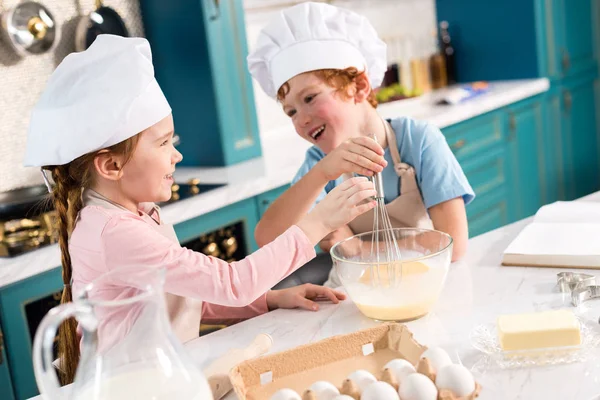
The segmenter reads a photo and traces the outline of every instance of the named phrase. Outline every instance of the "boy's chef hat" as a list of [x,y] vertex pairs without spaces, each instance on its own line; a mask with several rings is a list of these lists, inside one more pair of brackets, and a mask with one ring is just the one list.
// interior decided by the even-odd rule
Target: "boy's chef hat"
[[366,18],[348,10],[322,3],[306,2],[280,11],[275,17],[261,32],[258,38],[256,48],[247,58],[250,72],[268,95],[275,98],[279,88],[292,77],[305,72],[323,69],[343,69],[355,66],[360,72],[366,69],[372,88],[380,86],[387,67],[386,52],[386,45],[378,36],[374,28]]
[[63,165],[87,153],[105,148],[126,140],[170,115],[171,109],[154,76],[151,51],[148,41],[143,38],[128,38],[112,35],[100,35],[86,51],[69,54],[56,69],[49,79],[45,89],[33,110],[31,116],[24,162],[25,166],[40,166]]

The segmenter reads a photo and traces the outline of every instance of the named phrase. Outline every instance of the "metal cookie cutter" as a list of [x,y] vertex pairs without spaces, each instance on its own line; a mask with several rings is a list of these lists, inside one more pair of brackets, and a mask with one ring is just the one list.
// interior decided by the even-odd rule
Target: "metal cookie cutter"
[[593,286],[581,287],[576,289],[571,293],[572,303],[574,306],[578,306],[584,302],[591,299],[600,298],[600,286],[594,285]]
[[557,274],[557,282],[561,292],[566,293],[571,293],[576,289],[583,288],[597,284],[596,283],[595,276],[586,274],[569,272],[562,272]]

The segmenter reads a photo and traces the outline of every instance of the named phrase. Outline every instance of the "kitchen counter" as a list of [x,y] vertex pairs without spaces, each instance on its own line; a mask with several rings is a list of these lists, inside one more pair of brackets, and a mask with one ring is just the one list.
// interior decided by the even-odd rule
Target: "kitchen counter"
[[[427,346],[442,346],[467,367],[473,370],[476,380],[482,385],[481,400],[536,399],[551,399],[588,400],[600,398],[600,364],[597,357],[591,361],[551,367],[536,367],[521,369],[501,370],[485,364],[483,355],[471,346],[469,336],[473,328],[478,324],[494,323],[498,314],[565,308],[574,310],[580,317],[597,324],[600,313],[600,301],[590,301],[577,308],[571,305],[569,296],[561,295],[556,286],[556,274],[562,270],[547,268],[504,267],[500,265],[502,252],[524,226],[531,222],[529,218],[470,239],[467,255],[459,262],[452,264],[443,292],[432,312],[421,319],[407,323],[416,340]],[[378,325],[378,323],[363,316],[351,301],[347,300],[337,305],[322,303],[320,311],[314,312],[299,310],[277,310],[188,342],[185,346],[189,354],[202,368],[231,348],[247,346],[258,333],[269,333],[274,340],[271,352],[276,352],[336,335],[348,333]],[[600,191],[580,200],[600,202]],[[232,391],[225,399],[232,400],[238,398]],[[598,275],[598,271],[582,271]]]
[[[191,219],[289,183],[304,159],[305,153],[311,144],[297,136],[291,125],[273,132],[265,132],[261,137],[263,156],[259,158],[227,167],[217,168],[179,168],[174,175],[177,182],[184,182],[191,178],[198,178],[204,183],[225,183],[226,185],[206,193],[163,207],[162,216],[165,221],[175,224]],[[409,116],[418,119],[426,120],[441,128],[448,126],[547,91],[550,83],[546,78],[537,79],[495,82],[491,83],[489,92],[474,99],[455,106],[436,105],[438,99],[443,96],[447,89],[439,90],[414,99],[400,101],[379,105],[378,110],[383,117]],[[52,269],[60,265],[60,253],[57,245],[51,245],[15,258],[0,258],[0,288]]]

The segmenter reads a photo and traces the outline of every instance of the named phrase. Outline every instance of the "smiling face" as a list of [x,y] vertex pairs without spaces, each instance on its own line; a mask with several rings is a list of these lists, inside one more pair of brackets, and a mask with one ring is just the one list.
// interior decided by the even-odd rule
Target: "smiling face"
[[294,77],[284,84],[279,92],[279,98],[282,104],[284,112],[291,118],[296,131],[301,137],[317,146],[326,154],[330,152],[348,139],[363,134],[367,112],[366,107],[373,108],[369,101],[370,89],[366,77],[356,81],[344,83],[344,77],[335,77],[331,79],[325,79],[322,71],[304,73]]
[[172,194],[171,189],[176,164],[182,160],[182,154],[174,148],[173,141],[174,129],[172,116],[170,115],[143,132],[132,157],[123,167],[121,182],[121,186],[127,197],[136,202],[160,202],[169,200]]

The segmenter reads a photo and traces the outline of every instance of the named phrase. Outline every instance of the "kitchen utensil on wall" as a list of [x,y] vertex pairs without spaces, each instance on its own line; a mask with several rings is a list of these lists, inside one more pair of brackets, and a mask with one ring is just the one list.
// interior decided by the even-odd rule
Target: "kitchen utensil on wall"
[[214,400],[218,400],[225,396],[233,387],[229,377],[229,373],[232,368],[243,361],[249,360],[264,354],[269,351],[274,341],[271,336],[263,333],[256,336],[252,343],[243,349],[231,349],[225,354],[214,361],[202,371],[207,378],[213,394]]
[[80,20],[76,29],[75,44],[76,51],[82,51],[86,49],[91,45],[98,35],[103,34],[111,34],[126,37],[130,36],[128,30],[121,16],[111,7],[104,6],[102,0],[96,0],[95,5],[96,9]]
[[15,51],[22,57],[29,55],[42,54],[52,50],[59,40],[60,31],[55,19],[52,14],[46,7],[39,3],[31,1],[22,1],[14,7],[2,13],[2,24],[3,30],[8,42]]

